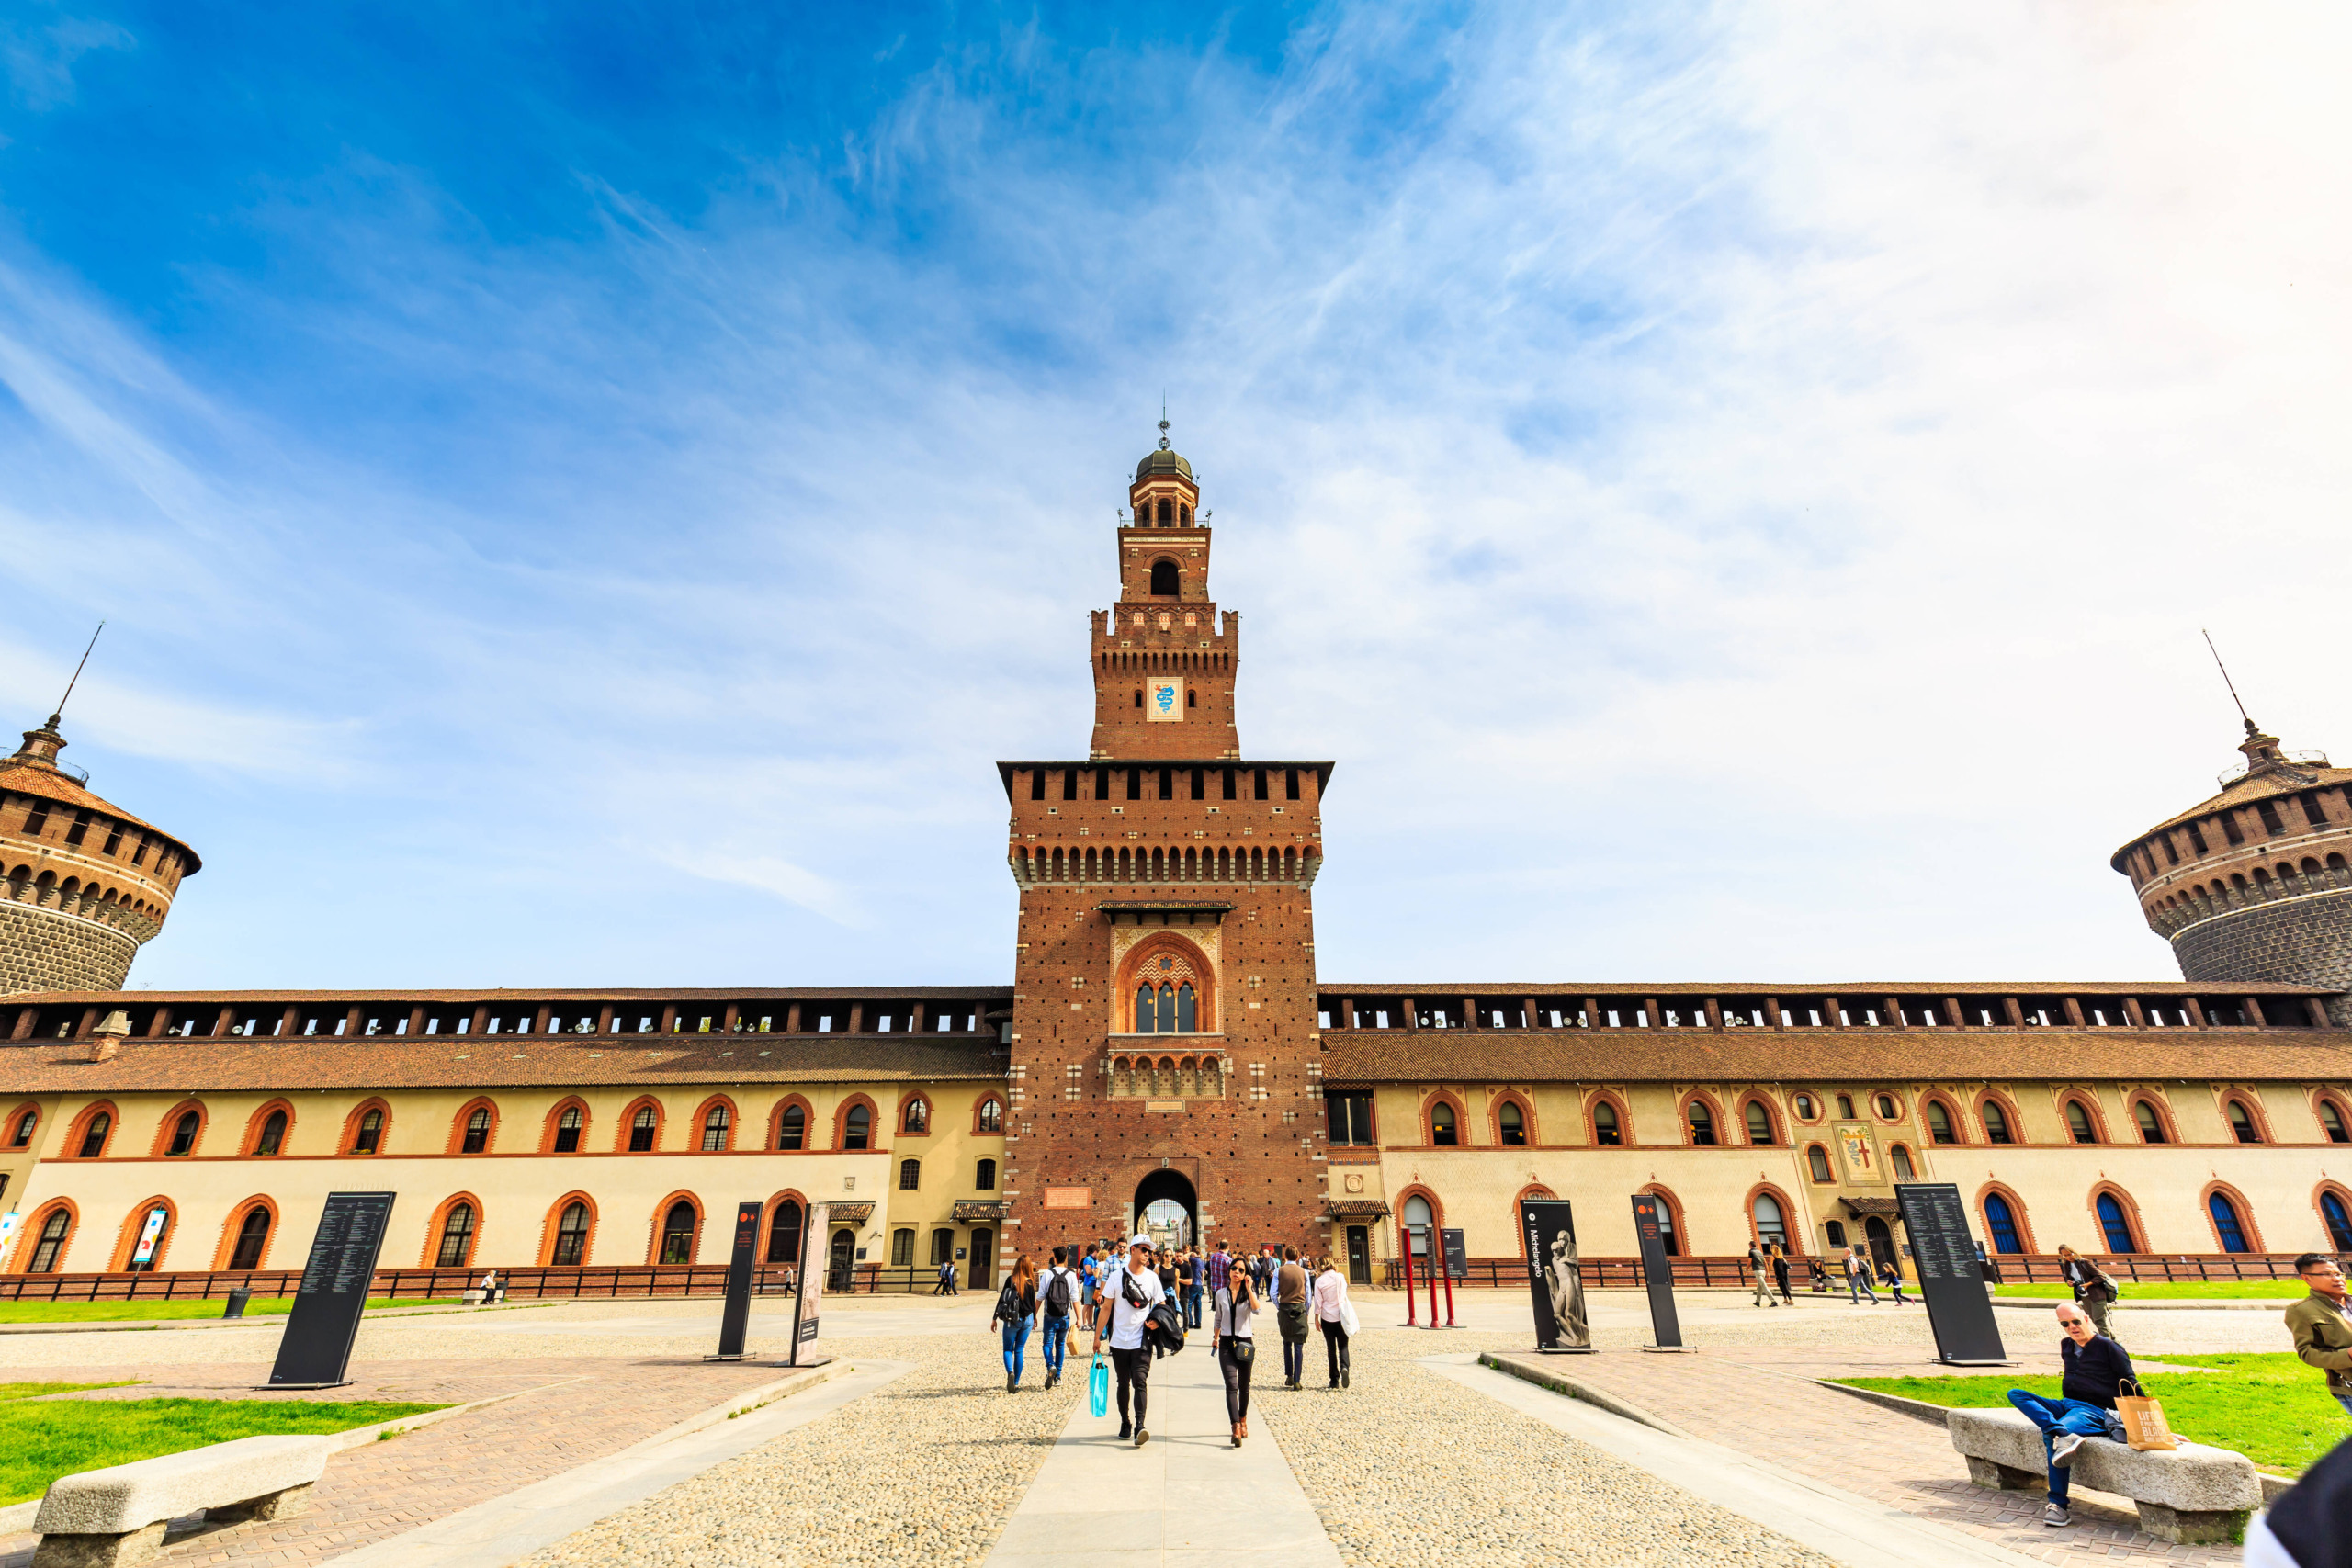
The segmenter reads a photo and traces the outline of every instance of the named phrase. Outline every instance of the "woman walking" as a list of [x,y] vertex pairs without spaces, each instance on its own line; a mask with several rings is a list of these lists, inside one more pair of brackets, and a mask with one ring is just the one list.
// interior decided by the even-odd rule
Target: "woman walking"
[[1899,1269],[1892,1259],[1881,1259],[1878,1266],[1881,1280],[1892,1289],[1894,1303],[1899,1305],[1905,1304],[1903,1293],[1904,1280]]
[[1001,1289],[991,1323],[1001,1327],[1007,1393],[1016,1392],[1023,1370],[1026,1341],[1036,1317],[1039,1304],[1036,1273],[1028,1257],[1020,1254]]
[[1330,1390],[1347,1389],[1350,1382],[1350,1342],[1356,1325],[1356,1317],[1348,1295],[1346,1280],[1331,1259],[1326,1258],[1313,1287],[1313,1309],[1327,1347]]
[[1254,1359],[1254,1321],[1261,1302],[1248,1269],[1236,1267],[1228,1271],[1227,1284],[1216,1292],[1212,1309],[1216,1358],[1223,1377],[1233,1447],[1239,1448],[1246,1438],[1250,1379]]
[[1772,1272],[1781,1301],[1792,1305],[1790,1260],[1782,1245],[1775,1241],[1770,1247],[1770,1259]]

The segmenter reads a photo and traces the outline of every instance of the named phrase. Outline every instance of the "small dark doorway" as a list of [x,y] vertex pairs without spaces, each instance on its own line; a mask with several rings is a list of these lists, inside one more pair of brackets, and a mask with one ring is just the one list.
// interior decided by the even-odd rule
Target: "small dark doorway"
[[1369,1234],[1367,1226],[1351,1225],[1345,1230],[1350,1283],[1368,1286],[1372,1283],[1369,1256]]
[[1166,559],[1154,562],[1150,570],[1150,593],[1155,596],[1174,597],[1179,594],[1179,570],[1176,561]]
[[1164,1242],[1181,1247],[1197,1242],[1197,1204],[1193,1186],[1182,1174],[1168,1168],[1150,1172],[1139,1184],[1135,1197],[1135,1223],[1138,1230],[1151,1234]]
[[1873,1215],[1865,1218],[1864,1226],[1869,1250],[1875,1265],[1897,1263],[1896,1253],[1890,1228],[1885,1219]]
[[846,1292],[852,1289],[854,1241],[854,1232],[845,1228],[837,1231],[832,1237],[830,1249],[827,1290]]
[[968,1259],[967,1280],[972,1289],[986,1289],[990,1285],[996,1241],[993,1231],[989,1229],[975,1229],[970,1232]]

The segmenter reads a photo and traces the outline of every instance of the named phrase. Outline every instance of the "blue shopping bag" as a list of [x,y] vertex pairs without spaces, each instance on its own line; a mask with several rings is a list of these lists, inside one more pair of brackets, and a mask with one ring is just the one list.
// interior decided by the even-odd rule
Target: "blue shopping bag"
[[1110,1369],[1105,1359],[1098,1352],[1092,1359],[1089,1373],[1089,1402],[1091,1415],[1097,1418],[1108,1414],[1111,1393],[1111,1381]]

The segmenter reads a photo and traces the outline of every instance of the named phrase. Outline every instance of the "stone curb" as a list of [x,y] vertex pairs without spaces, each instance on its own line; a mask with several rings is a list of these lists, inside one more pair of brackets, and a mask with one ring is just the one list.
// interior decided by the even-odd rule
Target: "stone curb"
[[[258,1317],[141,1320],[105,1320],[49,1324],[0,1324],[0,1335],[254,1328],[281,1326],[289,1314],[266,1314]],[[363,1313],[363,1322],[431,1315],[446,1315],[565,1305],[571,1298],[551,1298],[503,1303],[494,1307],[452,1307],[378,1309]]]
[[1588,1403],[1617,1416],[1678,1438],[1691,1438],[1693,1435],[1622,1398],[1542,1364],[1503,1353],[1488,1351],[1478,1355],[1479,1364],[1552,1391]]

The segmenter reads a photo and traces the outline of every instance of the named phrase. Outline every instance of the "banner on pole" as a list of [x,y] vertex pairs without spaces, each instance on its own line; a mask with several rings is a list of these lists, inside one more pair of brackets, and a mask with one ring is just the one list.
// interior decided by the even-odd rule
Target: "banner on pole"
[[816,1340],[819,1333],[820,1312],[829,1246],[830,1204],[819,1203],[810,1205],[802,1240],[802,1251],[795,1304],[793,1340],[786,1364],[800,1365],[802,1347]]
[[1652,1316],[1655,1347],[1663,1349],[1681,1348],[1679,1317],[1674,1299],[1671,1260],[1664,1246],[1668,1224],[1660,1219],[1660,1200],[1654,1194],[1643,1193],[1631,1197],[1644,1276]]
[[1539,1349],[1589,1351],[1592,1348],[1571,1203],[1562,1199],[1528,1199],[1521,1201],[1525,1257],[1533,1304],[1537,1343]]

